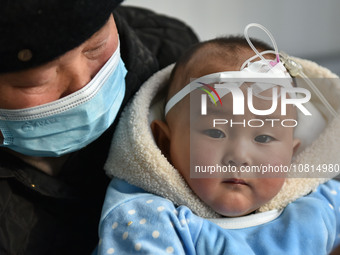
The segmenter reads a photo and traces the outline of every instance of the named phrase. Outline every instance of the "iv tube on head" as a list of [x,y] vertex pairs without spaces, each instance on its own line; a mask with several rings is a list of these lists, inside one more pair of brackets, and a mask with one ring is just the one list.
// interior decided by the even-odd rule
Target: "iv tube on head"
[[[279,54],[278,48],[275,40],[271,33],[263,26],[259,24],[255,23],[250,23],[245,27],[244,31],[244,35],[249,45],[256,54],[250,58],[245,61],[242,65],[239,71],[225,72],[207,75],[208,76],[214,76],[224,74],[229,74],[235,78],[235,76],[244,75],[243,70],[247,64],[249,65],[253,59],[259,58],[263,61],[268,63],[268,66],[275,67],[278,63],[282,63],[282,68],[285,69],[286,68],[290,75],[294,77],[299,76],[303,78],[311,88],[320,100],[325,106],[329,111],[333,117],[337,117],[337,113],[318,89],[307,76],[303,73],[302,66],[294,61],[287,55],[281,53]],[[257,27],[263,30],[269,37],[274,47],[274,51],[272,50],[263,51],[260,53],[255,47],[249,38],[248,31],[251,27]],[[190,83],[177,93],[170,99],[166,105],[165,110],[165,116],[169,112],[171,108],[181,100],[188,94],[193,90],[204,85],[197,85],[190,87]],[[275,61],[269,60],[262,56],[266,54],[274,54],[276,57]],[[202,77],[195,80],[196,84],[203,77]],[[281,56],[282,59],[280,59],[280,54]]]
[[245,27],[244,31],[244,35],[249,45],[257,55],[249,59],[242,65],[241,70],[243,69],[245,65],[254,59],[258,56],[263,60],[267,60],[262,55],[269,53],[273,53],[273,51],[267,51],[259,53],[252,43],[249,37],[248,32],[249,28],[253,27],[257,27],[263,30],[269,37],[274,47],[274,52],[276,56],[276,63],[272,61],[269,63],[274,67],[280,60],[280,55],[283,57],[283,63],[286,68],[293,77],[299,76],[303,78],[324,105],[329,112],[330,112],[333,117],[337,117],[337,113],[327,100],[315,85],[305,74],[301,65],[292,60],[289,56],[285,54],[279,54],[278,48],[275,40],[271,33],[263,26],[259,24],[255,23],[250,23]]
[[[265,54],[263,53],[260,54],[251,41],[248,33],[249,28],[253,27],[257,27],[263,30],[269,37],[274,47],[274,51],[276,56],[276,62],[271,61],[269,62],[271,66],[275,66],[280,60],[278,48],[275,40],[269,30],[268,30],[263,26],[259,24],[255,23],[250,23],[245,27],[244,32],[245,39],[246,39],[249,45],[259,58],[260,57],[262,60],[267,61],[263,56]],[[273,51],[269,52],[272,53],[272,52]]]

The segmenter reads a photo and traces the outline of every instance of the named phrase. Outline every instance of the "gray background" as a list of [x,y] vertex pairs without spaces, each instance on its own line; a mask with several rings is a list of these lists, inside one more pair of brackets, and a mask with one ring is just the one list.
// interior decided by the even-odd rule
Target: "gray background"
[[[284,51],[295,56],[309,59],[315,61],[331,70],[339,75],[340,73],[340,1],[336,0],[286,0],[282,1],[268,0],[239,0],[235,1],[217,0],[126,0],[123,4],[148,8],[160,13],[179,18],[192,27],[200,38],[202,40],[210,39],[220,35],[237,34],[242,35],[245,26],[249,23],[255,22],[263,25],[270,30],[274,37],[280,50]],[[264,33],[257,29],[250,30],[250,35],[265,41],[270,42]]]

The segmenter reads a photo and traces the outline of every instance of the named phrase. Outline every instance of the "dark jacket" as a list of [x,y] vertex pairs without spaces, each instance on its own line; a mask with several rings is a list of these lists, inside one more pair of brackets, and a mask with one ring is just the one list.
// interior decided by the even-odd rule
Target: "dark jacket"
[[[21,161],[10,154],[0,150],[0,255],[15,254],[35,255],[46,254],[52,255],[77,254],[91,254],[98,241],[97,229],[103,200],[109,179],[105,175],[103,167],[108,151],[113,131],[116,124],[114,123],[110,129],[94,142],[82,150],[72,154],[57,177],[52,177]],[[197,42],[197,38],[190,28],[178,20],[156,14],[150,11],[138,8],[126,7],[120,7],[115,10],[114,15],[120,37],[122,57],[128,70],[126,80],[127,90],[123,105],[127,102],[145,80],[158,70],[175,61],[178,57],[190,45]]]

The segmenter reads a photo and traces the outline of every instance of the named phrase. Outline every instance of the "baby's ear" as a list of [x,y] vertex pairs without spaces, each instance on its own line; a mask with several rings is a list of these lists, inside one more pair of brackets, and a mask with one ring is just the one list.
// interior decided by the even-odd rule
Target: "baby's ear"
[[295,138],[293,141],[293,155],[295,155],[301,143],[301,141],[300,140]]
[[155,140],[157,145],[165,156],[170,160],[170,157],[169,153],[170,149],[170,130],[168,126],[164,121],[158,120],[154,120],[151,124],[151,129]]

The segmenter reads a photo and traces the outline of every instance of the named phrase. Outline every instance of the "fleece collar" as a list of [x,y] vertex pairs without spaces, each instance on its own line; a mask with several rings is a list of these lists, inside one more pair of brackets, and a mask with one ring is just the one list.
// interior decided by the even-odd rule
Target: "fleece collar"
[[[167,198],[177,205],[186,205],[199,216],[207,218],[217,218],[222,217],[216,213],[194,194],[177,170],[170,164],[157,146],[152,136],[150,125],[152,120],[162,115],[164,111],[164,92],[172,69],[174,65],[170,65],[152,76],[139,90],[130,104],[125,108],[118,125],[113,139],[109,155],[105,167],[106,173],[110,176],[122,179],[151,193]],[[326,162],[340,163],[339,151],[340,137],[340,116],[330,121],[322,115],[322,107],[318,110],[318,100],[311,106],[317,114],[319,126],[315,132],[315,123],[305,123],[302,130],[296,131],[305,145],[294,159],[293,164],[322,164]],[[283,208],[289,203],[313,191],[322,183],[326,182],[330,178],[287,178],[280,192],[270,201],[257,211],[262,212]],[[335,74],[311,61],[292,58],[303,66],[305,74],[309,77],[322,78],[338,78]],[[340,87],[336,79],[328,84],[326,88],[320,88],[325,96],[335,109],[339,109]]]

